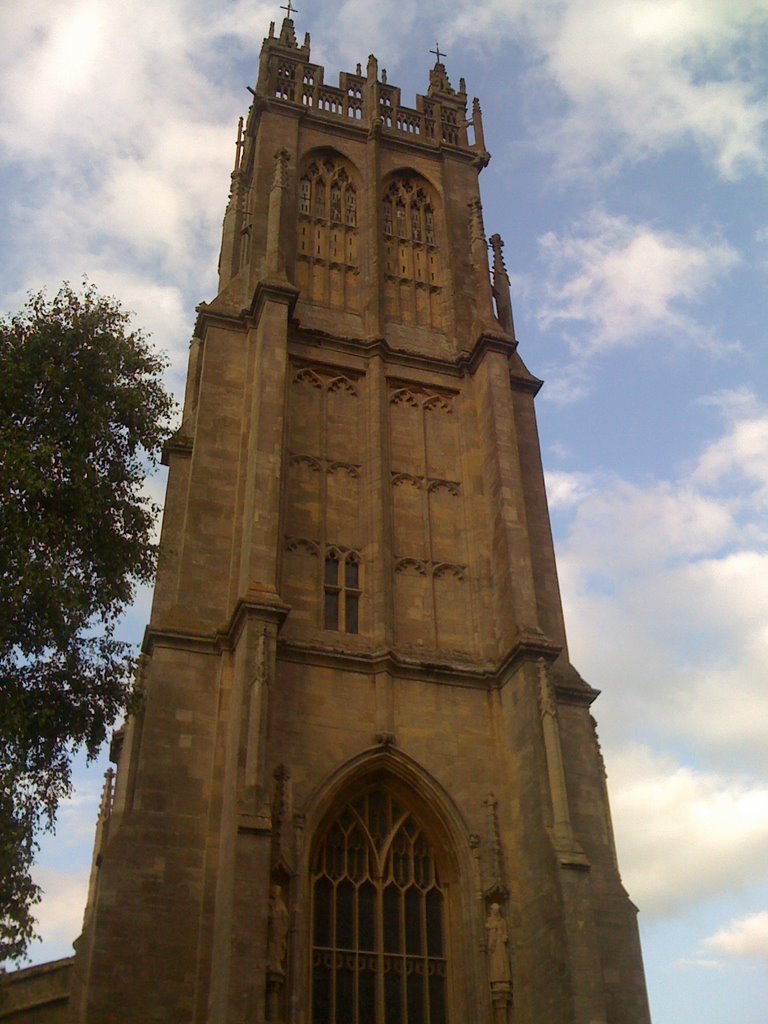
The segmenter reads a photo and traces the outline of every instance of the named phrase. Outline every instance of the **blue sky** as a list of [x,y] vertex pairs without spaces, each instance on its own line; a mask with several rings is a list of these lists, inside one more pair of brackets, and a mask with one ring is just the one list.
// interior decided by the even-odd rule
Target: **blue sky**
[[[453,82],[480,97],[492,161],[481,177],[486,230],[503,236],[521,354],[531,370],[547,382],[538,399],[539,424],[573,661],[602,695],[595,708],[608,769],[623,878],[640,912],[654,1024],[763,1024],[768,1003],[768,519],[768,386],[765,297],[768,274],[768,7],[763,0],[480,0],[429,6],[411,1],[316,3],[296,15],[297,31],[311,31],[313,59],[324,64],[329,82],[374,52],[408,105],[426,88],[436,38]],[[102,290],[116,294],[174,360],[168,382],[180,395],[195,304],[214,295],[220,226],[227,195],[237,117],[246,111],[262,38],[279,7],[256,2],[32,0],[0,12],[0,177],[5,213],[0,243],[0,307],[15,310],[29,290],[87,276]],[[41,857],[38,876],[48,891],[39,913],[44,942],[32,948],[35,961],[66,955],[80,925],[102,765],[77,773],[78,785]],[[149,610],[144,592],[123,626],[127,635],[139,638]]]

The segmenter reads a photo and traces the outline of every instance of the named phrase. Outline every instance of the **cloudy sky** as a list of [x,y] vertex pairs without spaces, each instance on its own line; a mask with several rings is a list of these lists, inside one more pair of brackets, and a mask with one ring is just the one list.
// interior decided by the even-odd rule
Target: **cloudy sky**
[[[426,88],[431,49],[438,39],[452,80],[481,98],[491,163],[482,176],[486,229],[504,237],[521,352],[530,369],[547,382],[537,402],[573,661],[602,695],[595,707],[608,768],[624,882],[639,907],[654,1024],[764,1024],[768,995],[768,520],[768,388],[765,293],[768,276],[768,5],[762,0],[450,0],[434,7],[411,0],[316,2],[296,16],[297,30],[312,32],[312,58],[325,64],[329,80],[375,53],[408,104]],[[89,277],[101,290],[117,295],[174,360],[168,381],[179,394],[195,303],[211,298],[237,118],[247,107],[262,38],[280,10],[256,0],[131,0],[28,0],[0,11],[0,183],[4,196],[0,252],[0,308],[13,311],[31,288]],[[68,954],[80,924],[102,764],[85,773],[44,849],[37,875],[48,891],[39,915],[44,942],[32,948],[35,962]],[[126,619],[125,634],[138,638],[147,616],[146,593]]]

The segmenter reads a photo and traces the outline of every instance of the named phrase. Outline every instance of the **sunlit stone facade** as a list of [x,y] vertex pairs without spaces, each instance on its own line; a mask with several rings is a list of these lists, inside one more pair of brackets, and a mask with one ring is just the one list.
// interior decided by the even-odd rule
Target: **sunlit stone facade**
[[166,449],[169,477],[157,586],[142,664],[143,710],[115,740],[116,779],[105,796],[84,931],[77,944],[70,1004],[71,1021],[103,1024],[283,1022],[317,1024],[642,1024],[649,1019],[634,912],[618,874],[601,756],[589,707],[596,695],[568,660],[533,405],[540,384],[518,354],[500,237],[485,239],[478,176],[488,161],[477,100],[468,119],[465,86],[454,89],[438,56],[426,94],[408,108],[373,57],[330,87],[288,18],[264,42],[252,106],[239,134],[223,231],[218,296],[197,309],[182,426]]

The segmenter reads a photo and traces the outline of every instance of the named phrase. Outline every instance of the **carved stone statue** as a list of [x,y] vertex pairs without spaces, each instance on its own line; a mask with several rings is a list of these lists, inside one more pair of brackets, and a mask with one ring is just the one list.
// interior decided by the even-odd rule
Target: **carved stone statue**
[[276,973],[284,973],[284,968],[287,949],[287,940],[289,924],[289,912],[283,899],[281,886],[273,885],[270,889],[267,956],[267,970]]
[[501,915],[499,903],[492,903],[489,912],[485,925],[487,936],[487,946],[489,962],[489,979],[492,985],[499,982],[508,983],[511,979],[508,950],[508,934],[506,921]]

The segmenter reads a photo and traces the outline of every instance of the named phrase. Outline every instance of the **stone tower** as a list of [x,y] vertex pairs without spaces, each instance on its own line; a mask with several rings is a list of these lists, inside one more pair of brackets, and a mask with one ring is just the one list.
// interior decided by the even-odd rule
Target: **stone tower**
[[142,661],[143,708],[115,740],[116,778],[105,793],[83,934],[77,942],[71,1020],[91,1024],[258,1024],[642,1024],[649,1020],[634,909],[622,887],[615,858],[604,772],[590,707],[597,694],[569,664],[533,407],[540,384],[519,356],[500,237],[486,241],[477,178],[488,160],[477,99],[468,122],[464,81],[454,90],[438,53],[426,93],[408,108],[373,56],[330,86],[288,17],[263,43],[252,107],[240,128],[223,231],[218,297],[198,308],[181,427],[166,449],[169,477],[158,578]]

